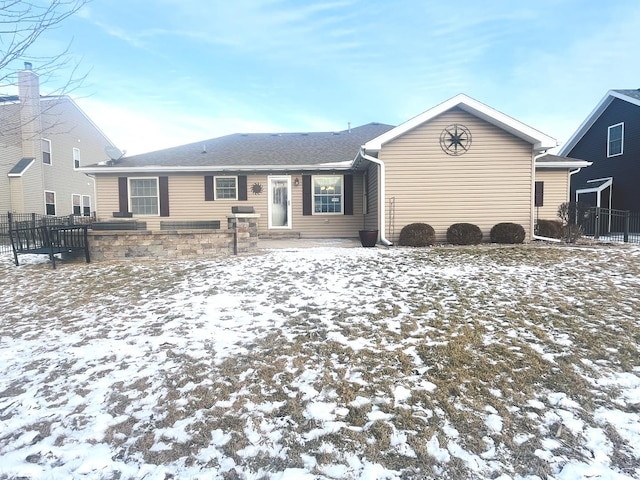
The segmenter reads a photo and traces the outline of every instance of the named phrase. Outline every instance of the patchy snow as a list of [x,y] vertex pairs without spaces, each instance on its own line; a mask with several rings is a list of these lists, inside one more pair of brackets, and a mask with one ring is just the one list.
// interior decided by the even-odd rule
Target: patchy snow
[[610,245],[605,247],[493,247],[413,249],[322,248],[273,250],[260,255],[199,262],[62,263],[52,271],[42,256],[25,256],[16,268],[8,255],[0,258],[0,479],[110,479],[225,478],[304,479],[494,478],[518,480],[543,478],[616,480],[640,477],[640,248]]

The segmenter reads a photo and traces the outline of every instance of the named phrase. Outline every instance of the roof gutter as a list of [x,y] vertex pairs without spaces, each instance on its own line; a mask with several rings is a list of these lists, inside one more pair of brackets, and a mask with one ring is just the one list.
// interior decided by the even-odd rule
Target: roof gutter
[[92,166],[82,167],[76,170],[88,174],[142,173],[207,172],[213,171],[218,172],[254,172],[287,171],[291,172],[308,171],[345,171],[351,169],[351,162],[343,162],[338,164],[296,165],[282,165],[246,166],[234,165],[218,166],[214,165],[198,166],[172,166],[168,167],[164,166],[135,166],[125,167],[116,165],[114,166]]
[[386,224],[385,223],[386,216],[385,205],[385,164],[379,159],[369,155],[367,155],[364,146],[361,146],[360,151],[360,156],[364,159],[376,164],[380,167],[380,184],[379,195],[380,199],[379,203],[380,219],[380,241],[386,246],[391,246],[394,244],[385,237]]

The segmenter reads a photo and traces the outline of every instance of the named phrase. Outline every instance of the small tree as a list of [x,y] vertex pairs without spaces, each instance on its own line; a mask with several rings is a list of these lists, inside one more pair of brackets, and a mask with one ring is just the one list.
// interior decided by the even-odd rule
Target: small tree
[[582,234],[584,223],[590,208],[590,205],[583,202],[564,202],[558,208],[558,217],[563,221],[564,236],[567,243],[574,243]]

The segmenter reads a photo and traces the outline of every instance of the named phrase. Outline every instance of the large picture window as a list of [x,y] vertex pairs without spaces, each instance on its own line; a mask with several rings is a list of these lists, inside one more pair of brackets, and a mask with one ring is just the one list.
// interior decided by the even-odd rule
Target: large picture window
[[313,196],[314,214],[341,214],[343,211],[343,176],[313,176],[313,181],[312,185],[313,191]]
[[159,215],[158,178],[150,178],[138,179],[132,178],[129,185],[131,213],[139,215]]
[[607,156],[610,157],[620,155],[623,153],[624,122],[608,127],[608,145]]
[[215,177],[215,185],[214,189],[215,195],[215,200],[228,199],[237,200],[237,177]]

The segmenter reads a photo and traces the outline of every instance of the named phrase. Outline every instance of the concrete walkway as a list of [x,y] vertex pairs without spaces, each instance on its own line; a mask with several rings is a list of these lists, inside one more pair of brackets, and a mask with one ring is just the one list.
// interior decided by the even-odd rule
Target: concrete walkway
[[358,238],[326,239],[301,238],[299,239],[258,239],[258,249],[309,248],[334,248],[338,247],[343,248],[362,248],[360,241]]

